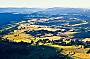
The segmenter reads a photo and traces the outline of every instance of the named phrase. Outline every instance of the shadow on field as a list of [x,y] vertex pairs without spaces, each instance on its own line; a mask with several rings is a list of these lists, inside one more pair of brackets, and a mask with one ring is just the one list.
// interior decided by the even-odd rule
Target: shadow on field
[[59,53],[61,52],[56,49],[51,47],[45,46],[32,46],[29,44],[25,43],[21,43],[7,42],[0,42],[0,59],[71,59],[69,57]]

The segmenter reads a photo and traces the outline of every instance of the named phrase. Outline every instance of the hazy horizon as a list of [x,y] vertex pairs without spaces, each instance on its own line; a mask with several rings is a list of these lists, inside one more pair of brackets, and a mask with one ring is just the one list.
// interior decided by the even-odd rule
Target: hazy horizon
[[90,8],[90,7],[89,3],[90,5],[90,0],[20,0],[22,1],[16,0],[11,1],[13,0],[1,0],[0,3],[0,8],[7,8],[5,7],[12,8],[10,7],[17,8],[48,8],[59,7],[72,8]]

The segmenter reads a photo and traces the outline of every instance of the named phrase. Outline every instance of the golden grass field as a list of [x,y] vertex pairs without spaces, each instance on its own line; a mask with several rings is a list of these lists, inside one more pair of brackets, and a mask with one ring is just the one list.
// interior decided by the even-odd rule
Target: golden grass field
[[90,42],[90,38],[84,38],[86,39],[81,40],[85,42],[88,41]]
[[75,34],[79,32],[68,32],[70,31],[64,33],[70,36],[74,35]]
[[[51,45],[46,44],[44,45],[48,46],[59,49],[59,50],[62,49],[62,53],[66,55],[68,55],[75,59],[90,59],[90,54],[86,54],[87,51],[90,50],[90,48],[85,48],[82,46],[81,45],[77,46],[65,46],[55,45],[49,44]],[[6,38],[10,41],[18,42],[22,42],[21,41],[30,43],[32,41],[30,40],[35,40],[36,39],[36,41],[40,39],[46,39],[53,40],[57,40],[63,37],[57,36],[48,36],[50,37],[46,36],[40,38],[38,37],[34,38],[36,37],[34,37],[29,34],[24,33],[25,30],[26,32],[26,29],[21,30],[23,31],[19,30],[18,31],[4,36],[3,38],[5,38],[6,40]],[[54,30],[56,29],[48,28],[40,28],[40,29],[36,27],[35,28],[31,27],[33,28],[30,27],[30,29],[35,30],[41,30],[42,29],[50,31],[50,30]],[[65,32],[66,35],[73,36],[73,34],[76,34],[78,32]],[[90,38],[86,38],[85,40],[84,38],[84,42],[86,40],[89,40]],[[42,43],[39,44],[42,45]]]
[[90,50],[90,48],[85,48],[84,50],[83,46],[81,49],[81,45],[79,46],[66,46],[54,45],[49,45],[51,46],[58,49],[62,49],[62,53],[66,55],[68,55],[75,59],[90,59],[90,54],[86,54],[87,51]]
[[13,33],[8,35],[7,35],[2,38],[6,38],[11,41],[17,42],[21,42],[21,41],[25,42],[29,42],[30,43],[32,39],[33,41],[34,37],[24,33]]
[[[63,49],[62,52],[63,54],[68,55],[74,58],[75,59],[90,59],[90,54],[86,54],[86,53],[90,48],[85,48],[84,50],[83,46],[81,49],[81,46],[65,46],[55,45],[49,44],[51,45],[45,44],[48,46],[53,47],[59,49]],[[4,38],[6,38],[10,40],[10,41],[19,42],[23,41],[24,42],[32,42],[30,41],[35,39],[34,37],[24,33],[12,33],[14,34],[10,34],[3,37]],[[57,36],[53,36],[51,37],[37,38],[36,39],[39,39],[37,40],[42,39],[43,39],[47,38],[51,40],[58,39],[59,39],[61,38]],[[42,45],[42,43],[39,44]],[[18,34],[19,34],[19,35],[18,36]],[[83,56],[83,57],[82,58],[82,56]]]

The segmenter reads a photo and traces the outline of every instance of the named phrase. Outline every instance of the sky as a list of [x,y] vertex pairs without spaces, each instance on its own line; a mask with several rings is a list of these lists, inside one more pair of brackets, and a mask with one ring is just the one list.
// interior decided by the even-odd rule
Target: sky
[[46,8],[59,7],[64,7],[77,8],[90,8],[90,0],[0,0],[0,7],[21,7],[34,8]]

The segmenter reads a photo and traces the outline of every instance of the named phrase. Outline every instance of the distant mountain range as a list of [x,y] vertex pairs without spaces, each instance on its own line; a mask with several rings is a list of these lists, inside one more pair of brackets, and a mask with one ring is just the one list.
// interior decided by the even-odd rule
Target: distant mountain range
[[0,8],[0,13],[17,13],[26,14],[30,14],[35,12],[42,11],[44,9],[36,8]]
[[53,8],[44,9],[38,8],[0,8],[0,13],[19,13],[26,14],[30,14],[35,13],[33,14],[38,14],[51,15],[56,15],[69,14],[73,14],[71,13],[76,14],[80,14],[87,13],[85,14],[90,13],[90,9],[78,8],[65,8],[59,7],[55,7]]
[[30,18],[34,18],[37,17],[38,18],[43,17],[47,18],[45,17],[50,17],[57,16],[55,17],[60,16],[65,16],[66,19],[76,17],[77,18],[86,19],[90,19],[90,9],[78,8],[67,8],[56,7],[52,8],[45,9],[37,8],[0,8],[0,25],[6,24],[11,22],[12,21],[20,21],[25,20]]
[[67,14],[71,15],[69,14],[73,15],[71,14],[75,15],[79,15],[77,14],[81,15],[79,14],[86,15],[90,15],[90,9],[77,8],[63,8],[56,7],[52,8],[49,8],[42,11],[39,11],[31,14],[36,15],[34,14],[39,15],[49,15],[47,16],[54,15],[69,15]]

